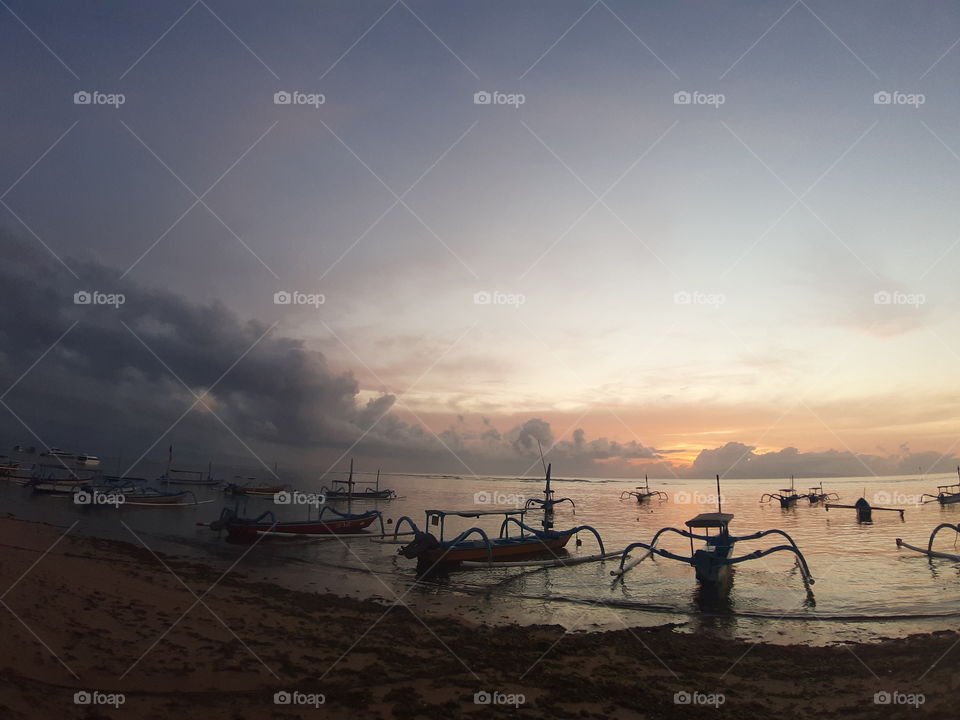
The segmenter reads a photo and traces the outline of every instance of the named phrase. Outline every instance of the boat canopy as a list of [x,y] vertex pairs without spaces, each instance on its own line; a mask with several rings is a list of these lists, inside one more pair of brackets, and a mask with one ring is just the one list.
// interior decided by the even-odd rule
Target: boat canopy
[[688,528],[718,528],[725,529],[734,516],[730,513],[714,512],[716,513],[702,513],[689,520],[685,523]]

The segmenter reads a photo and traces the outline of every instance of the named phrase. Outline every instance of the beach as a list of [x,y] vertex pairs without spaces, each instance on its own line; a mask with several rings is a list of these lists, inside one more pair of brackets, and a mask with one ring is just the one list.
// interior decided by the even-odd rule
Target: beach
[[941,632],[870,644],[823,647],[758,645],[713,635],[682,633],[672,626],[572,633],[558,626],[481,625],[440,608],[414,614],[401,602],[386,603],[285,589],[246,574],[242,558],[228,571],[121,542],[70,535],[66,527],[9,518],[0,519],[0,579],[4,609],[0,715],[5,718],[203,718],[211,720],[246,718],[406,718],[520,716],[532,718],[830,717],[867,718],[909,717],[918,705],[926,717],[956,718],[951,695],[957,683],[952,669],[958,633]]

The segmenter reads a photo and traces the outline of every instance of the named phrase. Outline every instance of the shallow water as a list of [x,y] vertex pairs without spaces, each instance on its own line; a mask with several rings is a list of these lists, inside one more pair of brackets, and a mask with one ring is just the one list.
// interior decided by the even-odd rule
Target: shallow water
[[[960,563],[927,557],[895,547],[896,537],[924,547],[930,532],[940,522],[960,523],[960,505],[919,504],[920,495],[954,478],[934,475],[924,479],[901,477],[824,479],[824,489],[840,494],[840,503],[851,504],[865,493],[872,504],[908,508],[903,521],[893,512],[874,512],[874,523],[858,524],[853,510],[812,506],[804,499],[790,510],[759,502],[761,495],[789,484],[781,480],[726,480],[723,484],[723,511],[735,513],[730,532],[738,536],[777,527],[791,535],[805,556],[816,581],[808,593],[791,554],[780,553],[737,565],[729,596],[707,597],[701,592],[689,565],[661,558],[647,560],[617,583],[609,575],[617,560],[564,568],[487,570],[455,573],[449,581],[415,583],[412,562],[396,556],[397,546],[366,540],[264,541],[254,549],[232,545],[197,523],[215,519],[221,508],[238,502],[211,488],[194,489],[199,499],[214,501],[186,509],[76,507],[68,499],[37,496],[10,482],[0,482],[0,503],[16,516],[69,526],[76,522],[73,532],[136,542],[138,537],[153,549],[207,559],[225,565],[244,555],[235,572],[299,588],[402,600],[414,607],[452,609],[476,620],[559,623],[573,631],[682,622],[685,629],[774,642],[822,643],[867,640],[956,627],[960,613]],[[556,497],[572,497],[577,510],[560,504],[555,517],[556,529],[586,524],[599,530],[608,551],[651,538],[660,527],[678,526],[697,513],[716,511],[714,484],[709,481],[651,480],[651,488],[667,492],[667,501],[641,504],[619,496],[637,482],[599,479],[553,480]],[[494,509],[483,500],[518,502],[542,495],[542,479],[382,475],[382,486],[396,489],[400,498],[390,501],[352,503],[354,511],[379,508],[390,521],[407,514],[423,528],[423,509]],[[240,502],[241,511],[250,517],[272,509],[278,518],[305,519],[305,507],[275,506],[270,498],[250,498]],[[500,519],[493,517],[476,520],[449,518],[446,538],[475,524],[495,535]],[[769,537],[736,545],[736,556],[781,543]],[[582,547],[567,546],[572,555],[597,553],[596,542],[589,533],[581,533]],[[689,555],[689,540],[665,536],[659,546]],[[943,532],[935,548],[952,553],[958,534]],[[301,481],[298,490],[318,491],[321,483]],[[527,523],[537,526],[542,514],[532,510]],[[820,482],[797,480],[800,489]]]

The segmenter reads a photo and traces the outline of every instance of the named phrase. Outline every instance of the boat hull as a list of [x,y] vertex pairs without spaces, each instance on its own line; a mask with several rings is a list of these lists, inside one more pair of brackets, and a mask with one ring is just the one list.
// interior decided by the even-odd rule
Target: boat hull
[[267,532],[292,536],[301,535],[323,535],[346,534],[360,531],[368,527],[378,516],[374,514],[368,517],[349,518],[319,522],[315,521],[306,521],[283,523],[277,523],[261,522],[257,523],[236,521],[227,523],[226,527],[229,538],[234,539],[253,540],[261,533]]
[[557,551],[563,549],[569,541],[571,535],[561,535],[554,538],[539,538],[533,537],[491,541],[490,553],[485,542],[479,541],[443,549],[425,552],[420,557],[421,561],[431,564],[448,564],[466,561],[489,561],[491,557],[493,562],[524,557],[545,552]]

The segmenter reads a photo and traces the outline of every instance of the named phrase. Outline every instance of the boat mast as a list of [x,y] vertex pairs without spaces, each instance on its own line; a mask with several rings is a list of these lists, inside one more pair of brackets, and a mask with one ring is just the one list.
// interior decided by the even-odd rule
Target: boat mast
[[719,474],[717,474],[716,477],[717,495],[718,513],[722,512],[722,505],[720,489],[720,481]]

